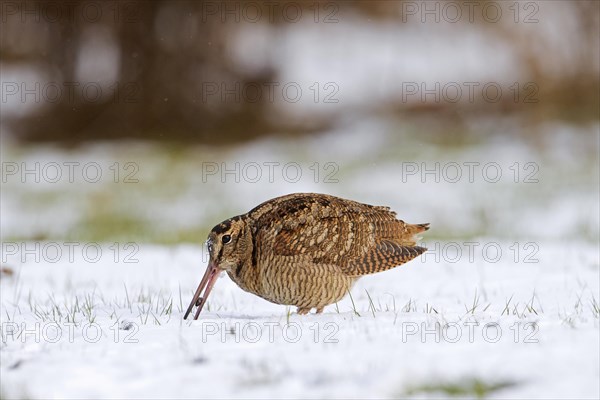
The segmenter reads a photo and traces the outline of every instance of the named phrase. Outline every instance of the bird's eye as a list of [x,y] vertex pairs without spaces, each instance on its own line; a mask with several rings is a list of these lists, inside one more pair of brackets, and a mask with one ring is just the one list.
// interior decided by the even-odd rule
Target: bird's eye
[[231,240],[231,236],[229,235],[224,235],[222,238],[222,243],[225,244],[229,243]]

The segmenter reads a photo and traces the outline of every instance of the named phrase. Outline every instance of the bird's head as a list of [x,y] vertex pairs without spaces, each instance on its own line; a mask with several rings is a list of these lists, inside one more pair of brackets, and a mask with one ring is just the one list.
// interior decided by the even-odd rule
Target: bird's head
[[[240,215],[226,220],[215,226],[208,235],[207,244],[210,257],[207,269],[184,316],[186,320],[194,305],[199,306],[193,319],[197,319],[218,276],[224,271],[233,273],[252,255],[252,240],[250,228],[245,220]],[[201,296],[203,288],[206,288],[204,295]]]
[[242,218],[238,216],[226,220],[215,226],[208,235],[207,244],[210,257],[209,265],[211,264],[219,270],[232,271],[239,267],[251,251],[251,239],[249,235],[247,223]]

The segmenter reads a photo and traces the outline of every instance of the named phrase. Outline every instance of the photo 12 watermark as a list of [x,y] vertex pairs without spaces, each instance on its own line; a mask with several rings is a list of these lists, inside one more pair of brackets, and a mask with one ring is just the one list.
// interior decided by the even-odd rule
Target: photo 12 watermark
[[196,324],[200,324],[200,339],[202,343],[209,343],[212,341],[223,343],[231,342],[234,343],[256,343],[261,341],[265,341],[269,343],[279,342],[292,343],[297,343],[304,339],[314,343],[338,343],[339,339],[337,336],[340,329],[338,324],[334,322],[316,322],[306,325],[291,321],[283,323],[275,321],[253,322],[236,322],[230,323],[224,322],[202,321],[198,323],[191,322],[190,325]]
[[15,21],[23,24],[27,23],[64,24],[92,24],[110,21],[116,23],[139,23],[142,19],[144,8],[144,1],[121,1],[117,0],[80,2],[74,1],[23,1],[3,1],[0,5],[0,21],[4,23]]
[[226,183],[229,182],[238,183],[242,182],[247,183],[297,183],[304,179],[316,183],[340,183],[338,172],[340,168],[338,163],[330,161],[306,163],[302,163],[290,161],[235,162],[237,161],[221,162],[208,161],[202,162],[201,173],[203,183],[214,182]]
[[297,1],[270,1],[202,1],[201,6],[201,22],[242,23],[273,23],[277,22],[294,24],[302,22],[333,24],[340,22],[340,3],[330,1],[313,1],[309,2]]
[[1,177],[2,183],[46,183],[50,184],[67,183],[71,184],[108,182],[117,183],[124,183],[128,184],[139,183],[139,179],[138,175],[140,168],[137,162],[128,161],[124,162],[102,163],[91,161],[55,161],[39,162],[40,161],[24,162],[5,161],[1,163]]
[[418,258],[422,264],[429,262],[454,264],[459,263],[463,264],[466,263],[470,264],[482,261],[486,263],[497,263],[506,261],[515,263],[536,264],[540,262],[538,255],[540,248],[539,244],[533,241],[521,242],[513,242],[507,243],[490,240],[488,241],[448,241],[422,242],[418,245],[428,249]]
[[540,10],[539,2],[535,1],[430,1],[405,1],[399,2],[402,23],[414,22],[423,23],[448,23],[452,24],[461,23],[499,23],[503,21],[508,21],[518,24],[539,24]]
[[140,327],[135,323],[122,321],[114,323],[108,327],[104,327],[100,324],[96,322],[84,322],[80,323],[61,321],[63,322],[50,321],[42,322],[38,321],[32,323],[8,321],[10,322],[2,322],[0,331],[2,344],[15,343],[42,343],[46,344],[63,343],[73,343],[77,340],[83,340],[84,342],[93,344],[102,341],[111,341],[115,343],[138,344],[140,339],[137,336]]
[[66,81],[60,82],[46,82],[2,81],[1,86],[1,104],[14,103],[26,104],[63,103],[74,105],[83,103],[92,104],[101,104],[110,103],[114,104],[137,103],[141,102],[141,85],[137,82],[122,82],[116,81],[109,84],[98,82],[89,82]]
[[139,263],[138,255],[139,257],[140,246],[135,242],[128,242],[124,243],[116,242],[102,244],[95,242],[61,241],[4,241],[1,243],[2,255],[2,263],[47,263],[51,264],[62,263],[73,264],[88,263],[95,264],[102,261],[107,261],[115,263],[134,264]]
[[538,95],[540,90],[539,85],[535,82],[513,82],[509,84],[504,84],[497,82],[490,81],[486,82],[465,81],[463,82],[402,82],[401,89],[401,99],[403,103],[432,103],[436,104],[445,103],[498,103],[502,100],[517,103],[529,104],[530,103],[539,103],[539,99]]
[[458,162],[454,161],[444,162],[410,162],[401,162],[399,168],[402,183],[412,182],[429,183],[496,183],[502,181],[516,183],[535,184],[540,182],[540,167],[538,163],[533,161],[516,161],[509,163],[504,162],[488,161],[484,162],[478,161],[466,161]]
[[490,322],[482,323],[475,321],[451,322],[442,323],[437,322],[433,323],[404,321],[400,323],[401,339],[401,343],[409,343],[413,341],[424,343],[457,343],[461,341],[466,341],[470,343],[481,341],[488,343],[497,343],[503,340],[508,340],[515,343],[538,344],[540,339],[537,336],[539,332],[539,325],[534,322],[515,322],[507,328],[503,328],[498,322]]
[[299,103],[303,98],[315,103],[332,104],[336,104],[340,102],[339,98],[340,86],[335,82],[315,82],[304,85],[294,81],[284,82],[270,81],[272,82],[224,82],[211,81],[207,82],[202,82],[200,92],[198,98],[202,104],[213,104],[228,103],[232,104],[245,103],[275,103],[279,102],[292,103]]

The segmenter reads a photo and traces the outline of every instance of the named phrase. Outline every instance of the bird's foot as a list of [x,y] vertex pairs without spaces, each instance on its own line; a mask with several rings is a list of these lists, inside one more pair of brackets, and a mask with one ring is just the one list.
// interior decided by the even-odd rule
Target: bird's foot
[[321,307],[316,309],[316,314],[319,314],[323,312],[324,308],[325,307]]

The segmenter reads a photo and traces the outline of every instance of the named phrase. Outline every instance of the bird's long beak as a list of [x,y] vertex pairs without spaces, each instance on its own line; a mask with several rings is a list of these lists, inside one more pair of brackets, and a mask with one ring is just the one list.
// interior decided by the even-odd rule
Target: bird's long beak
[[[218,277],[220,272],[213,262],[211,261],[208,266],[204,275],[198,287],[186,312],[183,319],[186,319],[196,304],[198,307],[194,316],[194,320],[197,320],[202,309]],[[202,290],[206,287],[205,293],[201,297]]]

